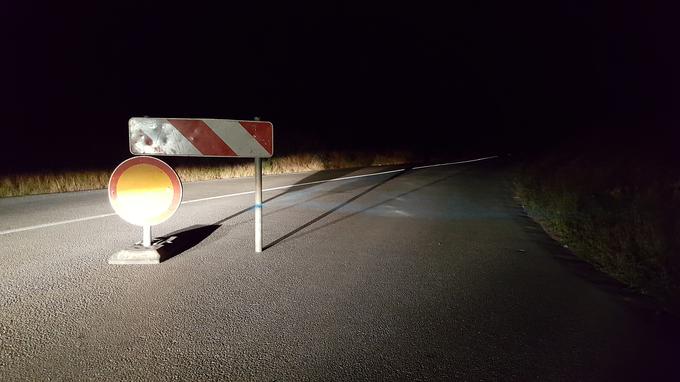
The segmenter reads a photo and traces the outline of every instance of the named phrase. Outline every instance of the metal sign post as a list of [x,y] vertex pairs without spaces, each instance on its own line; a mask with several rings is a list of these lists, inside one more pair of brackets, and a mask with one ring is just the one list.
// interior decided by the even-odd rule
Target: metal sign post
[[262,159],[258,157],[255,160],[255,188],[256,186],[255,195],[255,250],[257,253],[262,252]]
[[151,247],[151,226],[149,225],[144,225],[143,228],[143,239],[142,243],[144,247],[149,248]]

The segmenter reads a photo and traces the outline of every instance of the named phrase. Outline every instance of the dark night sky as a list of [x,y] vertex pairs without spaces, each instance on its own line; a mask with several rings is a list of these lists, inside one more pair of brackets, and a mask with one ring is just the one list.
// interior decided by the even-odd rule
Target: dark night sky
[[567,137],[588,134],[654,134],[673,130],[678,122],[679,59],[677,13],[650,2],[560,0],[556,1],[487,1],[444,6],[418,2],[355,3],[326,1],[295,5],[285,2],[225,2],[221,5],[140,1],[102,4],[67,2],[18,2],[4,6],[1,34],[6,41],[3,57],[3,102],[4,128],[3,172],[18,168],[113,165],[127,156],[127,119],[132,116],[197,117],[252,119],[255,115],[274,122],[277,154],[303,149],[340,147],[373,148],[407,147],[452,151],[474,148],[486,152],[512,152],[526,150]]

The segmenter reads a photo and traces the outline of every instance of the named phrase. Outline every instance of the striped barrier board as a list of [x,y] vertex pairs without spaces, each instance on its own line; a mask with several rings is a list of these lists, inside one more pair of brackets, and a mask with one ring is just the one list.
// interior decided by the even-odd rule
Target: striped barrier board
[[270,158],[273,154],[273,123],[262,121],[247,121],[220,119],[162,118],[143,118],[135,117],[128,120],[130,153],[137,155],[233,157]]

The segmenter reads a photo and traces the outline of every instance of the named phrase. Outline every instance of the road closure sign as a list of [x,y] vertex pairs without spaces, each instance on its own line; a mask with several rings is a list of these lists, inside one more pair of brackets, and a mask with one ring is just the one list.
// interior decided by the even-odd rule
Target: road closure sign
[[143,118],[134,117],[129,120],[129,142],[130,152],[135,155],[176,156],[270,158],[273,154],[273,126],[271,122],[261,121],[249,121],[218,119]]
[[159,159],[147,156],[137,156],[124,161],[113,172],[109,182],[108,192],[111,205],[116,213],[123,219],[132,224],[140,226],[152,226],[163,222],[172,216],[179,207],[182,197],[182,187],[180,179],[171,167]]

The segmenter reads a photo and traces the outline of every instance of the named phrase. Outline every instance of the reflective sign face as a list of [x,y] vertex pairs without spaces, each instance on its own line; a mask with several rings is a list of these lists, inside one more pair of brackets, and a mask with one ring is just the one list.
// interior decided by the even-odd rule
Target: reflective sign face
[[162,161],[156,158],[145,156],[131,158],[120,164],[114,171],[109,182],[109,200],[115,212],[126,221],[132,224],[141,226],[150,225],[157,225],[172,216],[179,206],[182,196],[182,186],[179,178],[172,168]]
[[137,155],[142,154],[159,156],[194,156],[270,158],[273,154],[273,124],[265,121],[246,121],[219,119],[142,118],[135,117],[129,120],[129,138],[130,152]]

